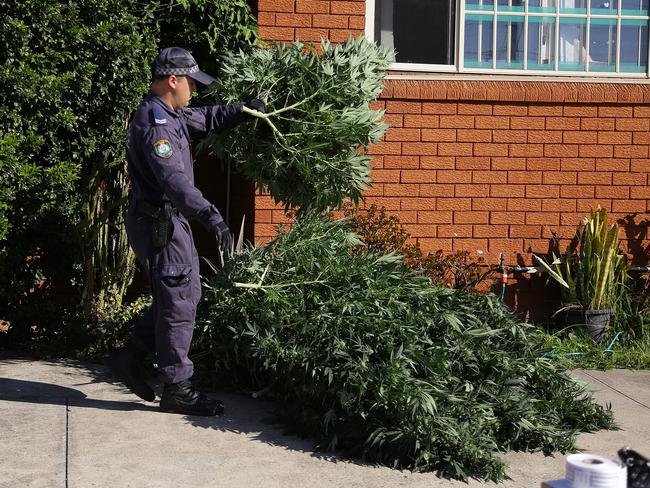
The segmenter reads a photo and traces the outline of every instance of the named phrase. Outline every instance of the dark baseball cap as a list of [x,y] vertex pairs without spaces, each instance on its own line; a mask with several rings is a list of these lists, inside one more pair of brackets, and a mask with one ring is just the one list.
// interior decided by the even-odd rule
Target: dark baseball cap
[[153,76],[159,75],[166,76],[170,75],[187,76],[206,86],[217,80],[199,69],[198,65],[193,56],[185,49],[178,47],[170,47],[162,49],[154,61],[151,68]]

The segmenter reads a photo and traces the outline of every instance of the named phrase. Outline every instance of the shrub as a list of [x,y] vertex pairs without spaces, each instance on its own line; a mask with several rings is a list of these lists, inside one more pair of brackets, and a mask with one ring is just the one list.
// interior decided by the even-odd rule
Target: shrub
[[362,212],[356,207],[348,206],[345,210],[345,216],[349,218],[353,229],[360,237],[364,244],[359,249],[382,254],[395,253],[403,256],[405,265],[412,271],[421,271],[436,285],[467,291],[478,292],[480,286],[495,273],[494,268],[487,266],[483,257],[474,258],[469,251],[459,251],[449,254],[441,250],[424,255],[418,245],[407,243],[410,236],[401,225],[398,217],[394,215],[387,215],[384,207],[379,208],[373,204],[366,211]]
[[130,331],[147,307],[151,306],[151,298],[147,296],[142,296],[126,304],[118,305],[114,303],[105,304],[104,308],[95,311],[96,322],[90,334],[87,346],[80,352],[79,356],[89,359],[102,361],[112,351],[123,346]]
[[94,312],[113,305],[119,309],[134,271],[134,259],[127,242],[123,221],[128,189],[123,143],[129,114],[148,90],[151,63],[161,45],[182,44],[192,50],[204,68],[211,69],[219,53],[232,52],[255,38],[256,26],[245,0],[126,0],[16,1],[0,0],[3,17],[3,35],[0,41],[0,233],[0,319],[10,321],[10,337],[27,347],[36,339],[54,340],[73,348],[88,340],[87,332],[81,324],[102,321]]

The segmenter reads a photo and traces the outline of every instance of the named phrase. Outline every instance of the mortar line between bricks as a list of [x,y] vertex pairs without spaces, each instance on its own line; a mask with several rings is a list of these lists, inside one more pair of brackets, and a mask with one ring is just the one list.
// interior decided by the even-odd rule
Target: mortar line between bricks
[[66,396],[66,427],[65,450],[65,488],[68,488],[68,466],[69,444],[69,397]]
[[647,405],[635,399],[630,396],[619,390],[602,380],[593,376],[586,371],[584,371],[585,374],[591,378],[601,383],[611,389],[615,391],[625,397],[629,399],[643,407],[649,410],[650,410],[650,406]]

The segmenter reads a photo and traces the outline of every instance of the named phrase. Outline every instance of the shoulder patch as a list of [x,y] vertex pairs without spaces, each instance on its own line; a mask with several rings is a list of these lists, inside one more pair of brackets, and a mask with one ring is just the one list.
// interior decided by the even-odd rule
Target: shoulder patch
[[164,110],[157,106],[153,106],[152,109],[152,116],[154,124],[159,125],[163,125],[167,123],[167,121],[166,114]]
[[173,153],[171,142],[167,139],[159,139],[153,143],[153,150],[155,154],[159,157],[167,159],[172,157]]

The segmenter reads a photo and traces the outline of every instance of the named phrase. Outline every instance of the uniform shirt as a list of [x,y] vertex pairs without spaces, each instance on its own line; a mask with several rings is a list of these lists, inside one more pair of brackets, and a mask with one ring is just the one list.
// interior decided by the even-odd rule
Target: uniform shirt
[[216,228],[223,220],[216,207],[209,202],[194,185],[193,161],[191,151],[190,136],[203,137],[212,131],[219,131],[241,122],[247,116],[242,112],[243,102],[219,106],[188,108],[174,111],[156,95],[150,93],[143,101],[135,113],[129,128],[126,141],[128,168],[131,184],[132,198],[136,200],[145,200],[154,205],[159,205],[168,200],[187,218],[199,221],[209,231],[214,232]]

